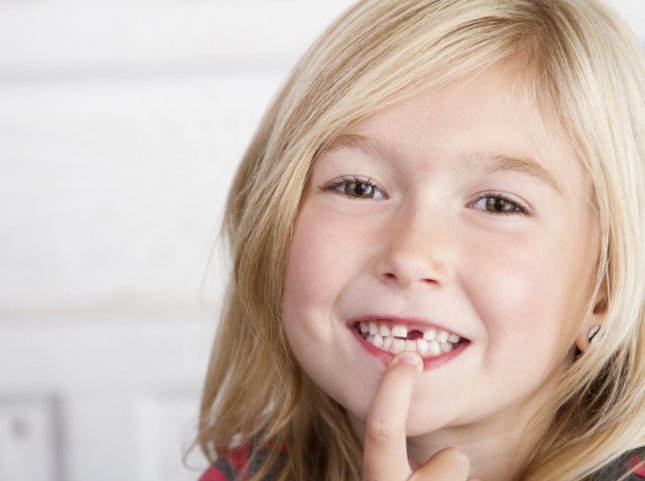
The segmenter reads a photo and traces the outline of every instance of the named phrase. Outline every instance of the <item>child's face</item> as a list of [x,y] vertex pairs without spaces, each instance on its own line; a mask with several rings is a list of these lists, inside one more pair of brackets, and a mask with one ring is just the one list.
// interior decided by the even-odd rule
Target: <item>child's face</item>
[[[589,327],[586,305],[595,255],[596,226],[588,203],[590,186],[577,157],[554,125],[546,124],[547,142],[538,143],[531,127],[533,119],[512,94],[511,82],[505,71],[498,67],[474,79],[414,98],[347,128],[343,142],[325,152],[316,164],[305,193],[290,250],[283,303],[286,334],[294,354],[314,382],[347,409],[353,420],[364,420],[387,361],[400,349],[419,349],[425,357],[425,370],[413,396],[407,430],[413,436],[449,427],[488,426],[502,430],[524,422],[537,410],[537,400],[551,396],[550,376],[559,369],[578,334]],[[360,333],[372,320],[378,336]]]

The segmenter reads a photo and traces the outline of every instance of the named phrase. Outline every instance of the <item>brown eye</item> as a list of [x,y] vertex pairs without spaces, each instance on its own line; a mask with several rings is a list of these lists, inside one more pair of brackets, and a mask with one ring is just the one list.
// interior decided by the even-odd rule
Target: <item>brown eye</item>
[[508,213],[519,212],[522,210],[514,203],[501,198],[487,198],[486,201],[486,209],[488,212],[499,213]]
[[353,182],[342,185],[344,193],[354,197],[373,198],[376,192],[375,186],[365,183],[361,182],[357,183]]
[[319,189],[325,191],[334,191],[355,199],[374,199],[378,200],[387,198],[374,180],[367,178],[343,177],[332,181]]
[[501,215],[519,214],[526,215],[528,214],[527,209],[516,202],[498,193],[488,193],[481,197],[471,205],[471,208],[492,214]]

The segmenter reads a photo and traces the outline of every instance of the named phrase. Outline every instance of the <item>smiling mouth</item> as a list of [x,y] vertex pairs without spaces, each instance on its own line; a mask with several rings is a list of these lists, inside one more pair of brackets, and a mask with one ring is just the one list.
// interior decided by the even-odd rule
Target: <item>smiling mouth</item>
[[451,352],[467,341],[467,340],[454,333],[434,327],[414,327],[382,320],[358,321],[353,326],[362,338],[368,343],[379,349],[393,354],[397,354],[406,351],[419,353],[423,357],[437,357]]

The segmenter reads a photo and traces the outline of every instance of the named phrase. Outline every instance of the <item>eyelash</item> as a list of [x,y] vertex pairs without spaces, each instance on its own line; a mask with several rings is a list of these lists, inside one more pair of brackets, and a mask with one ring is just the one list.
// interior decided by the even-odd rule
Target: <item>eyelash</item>
[[[473,207],[478,203],[485,199],[484,209],[477,209],[483,212],[487,212],[492,215],[522,215],[526,216],[530,215],[529,209],[503,193],[489,191],[479,195],[476,200],[468,204],[468,207]],[[368,187],[376,192],[380,192],[385,198],[385,194],[376,182],[372,179],[368,177],[350,176],[342,176],[331,181],[324,185],[318,188],[322,191],[336,191],[353,199],[373,199],[374,195],[366,197],[350,194],[340,188],[355,184],[360,184]],[[502,208],[509,207],[513,210],[505,211],[490,211],[486,208],[491,206],[500,208],[500,203]]]
[[[506,195],[498,192],[486,192],[478,196],[478,197],[475,201],[470,203],[468,207],[473,207],[482,200],[487,201],[482,212],[487,212],[493,215],[517,215],[517,214],[526,216],[530,215],[529,209]],[[499,203],[502,203],[507,206],[509,206],[514,210],[508,211],[488,211],[487,208],[492,200],[492,206],[499,207]]]
[[353,199],[373,199],[374,196],[365,197],[363,196],[350,194],[340,189],[342,187],[346,187],[353,184],[356,185],[362,185],[367,186],[375,192],[380,192],[384,198],[385,194],[376,182],[372,179],[368,177],[350,176],[343,176],[338,178],[334,179],[323,186],[319,187],[321,191],[336,191]]

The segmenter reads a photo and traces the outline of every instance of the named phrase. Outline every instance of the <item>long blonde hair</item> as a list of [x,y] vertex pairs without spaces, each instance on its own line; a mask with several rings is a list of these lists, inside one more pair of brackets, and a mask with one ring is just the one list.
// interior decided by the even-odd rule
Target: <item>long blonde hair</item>
[[210,460],[238,443],[258,443],[270,447],[253,479],[259,480],[271,470],[281,480],[311,479],[322,461],[326,467],[321,479],[341,481],[361,478],[361,449],[342,408],[318,389],[299,368],[285,341],[281,319],[282,289],[291,235],[307,176],[318,154],[348,124],[416,94],[508,60],[518,65],[518,84],[538,109],[558,121],[593,180],[593,204],[601,230],[594,293],[604,296],[605,319],[601,336],[584,355],[573,357],[561,381],[552,426],[519,478],[525,481],[570,481],[587,479],[627,450],[645,446],[645,337],[643,304],[645,295],[645,67],[640,49],[624,26],[604,6],[592,0],[366,0],[357,3],[328,28],[297,65],[265,115],[245,155],[231,189],[226,210],[225,229],[234,265],[203,391],[198,442]]

